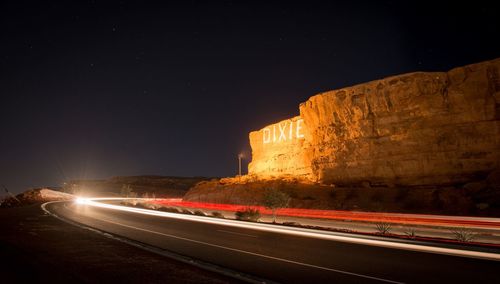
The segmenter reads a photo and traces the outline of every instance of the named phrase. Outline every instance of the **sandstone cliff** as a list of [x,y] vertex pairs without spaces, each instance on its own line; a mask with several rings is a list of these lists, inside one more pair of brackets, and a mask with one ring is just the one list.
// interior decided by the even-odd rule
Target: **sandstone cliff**
[[296,176],[305,179],[330,184],[344,185],[369,184],[375,186],[399,186],[460,184],[483,178],[499,167],[500,149],[500,58],[489,61],[457,68],[448,72],[414,73],[391,77],[316,95],[300,105],[300,116],[273,124],[251,133],[252,161],[249,166],[249,174],[264,178],[288,176]]
[[259,131],[250,132],[250,142],[252,150],[252,161],[248,168],[250,172],[261,177],[270,177],[291,174],[302,177],[307,177],[312,175],[312,170],[310,161],[309,152],[303,150],[311,148],[310,142],[311,135],[304,126],[304,120],[299,116],[267,126]]

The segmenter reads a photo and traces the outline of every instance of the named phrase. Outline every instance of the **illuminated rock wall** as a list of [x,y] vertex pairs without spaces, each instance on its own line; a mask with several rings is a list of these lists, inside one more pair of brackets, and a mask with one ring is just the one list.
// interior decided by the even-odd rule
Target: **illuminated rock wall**
[[252,161],[249,165],[249,173],[258,175],[262,177],[266,177],[288,175],[298,176],[307,179],[311,178],[312,171],[311,166],[311,157],[306,150],[310,145],[310,136],[302,118],[299,116],[293,118],[281,121],[275,124],[270,125],[258,131],[250,132],[250,142],[252,150]]
[[[326,183],[345,185],[369,182],[373,185],[404,185],[455,184],[481,178],[500,166],[500,59],[453,69],[449,72],[413,73],[392,77],[315,95],[300,105],[300,116],[269,126],[249,134],[252,151],[252,162],[249,166],[249,173],[261,177],[289,175]],[[289,129],[283,130],[283,122],[301,121],[301,137],[296,136],[286,140],[282,139]]]

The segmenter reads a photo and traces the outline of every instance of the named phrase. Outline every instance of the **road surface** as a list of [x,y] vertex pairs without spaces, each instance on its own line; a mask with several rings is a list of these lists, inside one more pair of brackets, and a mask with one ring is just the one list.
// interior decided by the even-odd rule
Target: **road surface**
[[[395,247],[379,245],[376,237],[373,241],[376,245],[370,245],[371,238],[347,234],[327,233],[335,236],[327,238],[319,238],[267,229],[263,230],[252,228],[250,223],[240,222],[243,226],[227,225],[223,223],[210,223],[187,219],[182,219],[142,214],[69,202],[47,203],[46,209],[62,218],[74,221],[99,230],[162,249],[246,274],[273,281],[287,283],[492,283],[497,282],[500,269],[500,257],[495,256],[499,251],[478,252],[478,255],[493,255],[493,257],[469,257],[406,249],[404,244],[397,242]],[[413,245],[428,247],[425,243],[413,243]]]

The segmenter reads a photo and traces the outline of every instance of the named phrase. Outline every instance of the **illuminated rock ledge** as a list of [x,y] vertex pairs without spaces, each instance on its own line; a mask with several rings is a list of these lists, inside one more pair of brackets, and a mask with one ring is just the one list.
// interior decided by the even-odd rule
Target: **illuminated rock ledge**
[[499,167],[500,153],[500,58],[491,61],[455,68],[448,72],[419,72],[401,75],[315,95],[300,105],[300,115],[265,127],[260,130],[251,132],[249,136],[252,150],[252,161],[249,165],[249,175],[263,179],[281,177],[290,177],[329,184],[345,185],[362,184],[396,186],[460,184],[483,178]]

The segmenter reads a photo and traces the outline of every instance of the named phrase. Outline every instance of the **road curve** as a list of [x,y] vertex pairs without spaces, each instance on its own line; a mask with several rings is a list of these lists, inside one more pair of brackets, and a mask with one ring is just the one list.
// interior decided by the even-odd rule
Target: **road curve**
[[[367,238],[349,234],[329,233],[323,238],[303,233],[289,233],[280,226],[265,225],[261,228],[250,223],[233,221],[208,222],[199,220],[216,220],[208,217],[178,218],[171,214],[164,214],[160,216],[142,214],[105,207],[93,206],[89,203],[79,204],[72,202],[57,202],[44,205],[46,209],[58,216],[93,228],[181,255],[186,256],[260,278],[283,283],[445,283],[449,282],[468,283],[496,283],[500,264],[498,251],[476,252],[467,251],[460,257],[460,248],[439,248],[435,251],[422,249],[417,247],[430,247],[426,244],[379,241],[379,238]],[[309,232],[313,230],[297,230]]]

